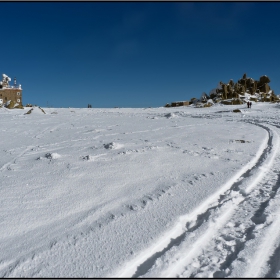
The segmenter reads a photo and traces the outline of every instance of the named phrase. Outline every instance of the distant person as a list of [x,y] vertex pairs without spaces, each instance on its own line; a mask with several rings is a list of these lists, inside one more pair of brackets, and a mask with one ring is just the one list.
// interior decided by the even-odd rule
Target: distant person
[[247,108],[250,108],[250,102],[248,100],[247,104]]
[[251,109],[252,102],[250,102],[250,107]]

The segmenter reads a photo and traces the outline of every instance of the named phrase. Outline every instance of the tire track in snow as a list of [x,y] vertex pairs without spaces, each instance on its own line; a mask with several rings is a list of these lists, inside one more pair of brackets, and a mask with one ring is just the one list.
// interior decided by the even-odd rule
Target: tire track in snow
[[269,270],[264,277],[265,278],[277,278],[279,277],[280,265],[279,258],[280,260],[280,244],[275,250],[271,257],[270,258],[268,262],[268,264],[270,268]]
[[[267,163],[263,164],[266,166],[260,174],[254,181],[259,184],[256,186],[252,186],[252,183],[246,190],[248,196],[235,206],[235,214],[231,218],[231,224],[240,225],[240,221],[241,219],[243,228],[236,226],[227,227],[226,224],[223,224],[223,234],[219,233],[218,235],[213,237],[211,245],[205,247],[206,252],[192,260],[193,263],[198,263],[198,268],[194,270],[191,266],[192,263],[185,265],[185,271],[179,276],[184,277],[230,277],[232,272],[235,267],[231,265],[238,259],[239,254],[247,245],[249,240],[255,239],[259,232],[263,231],[262,227],[258,228],[257,225],[265,224],[266,220],[266,215],[263,214],[269,204],[269,203],[274,197],[279,187],[280,179],[277,175],[277,180],[271,181],[271,176],[268,171],[269,167],[271,167],[277,152],[279,145],[279,140],[277,140],[271,156]],[[271,241],[271,231],[264,240],[264,245],[258,252],[258,258],[254,257],[254,261],[246,274],[246,277],[258,277],[260,269],[263,265],[267,265],[268,249],[274,245],[274,241]],[[257,194],[256,190],[251,193],[249,193],[253,188],[257,188],[261,191],[263,187],[264,176],[268,174],[268,185],[261,198],[256,195]],[[212,258],[213,252],[215,252],[216,256],[219,260],[218,262]],[[265,198],[269,195],[269,199]],[[278,222],[276,228],[279,227]],[[221,227],[219,224],[215,226]],[[267,254],[264,256],[265,250]],[[252,216],[249,214],[253,212]],[[248,203],[250,204],[248,208]],[[181,266],[181,271],[183,270]]]
[[[254,123],[268,131],[268,136],[261,146],[255,157],[233,177],[213,195],[194,211],[190,214],[180,218],[179,222],[175,226],[171,231],[167,233],[153,246],[142,253],[135,259],[127,263],[119,273],[115,274],[119,277],[140,277],[146,274],[154,265],[157,259],[160,259],[167,252],[175,246],[179,246],[183,242],[187,235],[198,230],[201,226],[205,226],[210,219],[217,218],[219,221],[219,216],[224,217],[228,217],[216,213],[220,209],[225,208],[225,204],[229,208],[228,213],[231,213],[240,203],[246,199],[247,192],[252,190],[259,181],[263,178],[267,171],[267,169],[272,163],[277,151],[272,145],[273,139],[273,131],[267,127]],[[186,258],[191,259],[195,256],[198,248],[193,248],[185,258],[180,258],[172,268],[168,267],[162,275],[165,277],[175,276],[179,270],[184,270]],[[209,232],[197,238],[197,245],[202,249],[201,242],[209,237]],[[221,226],[217,227],[214,222],[210,228],[213,236]],[[246,231],[246,242],[250,239],[252,228]],[[264,167],[257,178],[253,176],[261,167]],[[276,143],[276,147],[280,144],[277,136]],[[234,260],[234,253],[231,258]],[[235,251],[235,255],[239,254]],[[226,224],[223,221],[222,225]],[[243,248],[240,245],[240,250]]]
[[[245,249],[252,247],[252,246],[248,241],[257,239],[260,234],[264,231],[267,226],[267,216],[266,211],[279,188],[280,179],[278,175],[277,178],[272,185],[271,178],[266,184],[264,192],[262,181],[258,184],[257,188],[238,204],[238,207],[235,212],[230,221],[231,226],[225,225],[222,232],[213,238],[212,243],[208,246],[207,253],[203,256],[201,256],[195,260],[202,264],[205,263],[206,258],[211,258],[211,252],[219,252],[215,254],[221,261],[214,263],[210,261],[204,269],[215,266],[215,269],[210,277],[220,278],[221,277],[232,277],[232,272],[237,273],[238,267],[242,258],[239,254]],[[260,269],[263,265],[267,266],[268,252],[275,242],[271,238],[271,231],[262,242],[263,243],[262,248],[256,250],[250,249],[251,255],[253,251],[255,251],[253,261],[246,261],[245,273],[246,273],[245,277],[260,277],[259,273]],[[193,271],[189,277],[200,277],[204,274],[201,275],[199,270]],[[226,250],[220,248],[228,247]],[[222,253],[226,253],[224,258]],[[239,278],[244,276],[239,274]],[[242,262],[245,263],[246,257]],[[267,255],[265,256],[265,251],[267,251]],[[258,253],[258,257],[256,257],[256,252]],[[275,226],[273,230],[275,231]]]
[[[280,158],[278,155],[276,162],[274,170],[270,171],[270,173],[274,172],[274,173],[278,174],[273,177],[273,173],[268,179],[267,185],[271,186],[270,188],[263,190],[263,196],[268,197],[261,203],[260,208],[256,211],[254,216],[252,217],[252,221],[256,224],[263,224],[267,226],[264,230],[264,236],[261,237],[261,246],[256,250],[254,259],[251,262],[246,272],[245,277],[259,277],[272,278],[279,277],[280,267],[279,261],[280,255],[280,246],[279,242],[280,230],[280,219],[279,221],[280,209],[279,199],[280,193],[279,194],[280,184],[280,176],[278,168],[280,164]],[[262,271],[265,267],[269,267],[269,269],[264,276]],[[275,127],[280,128],[280,126],[275,124],[271,125]],[[267,223],[268,218],[273,221]],[[272,205],[276,202],[276,208]]]
[[[279,274],[280,268],[279,260],[280,254],[279,238],[280,232],[280,222],[279,218],[280,212],[280,208],[278,208],[276,214],[272,212],[273,220],[272,222],[267,222],[268,216],[269,211],[266,210],[270,209],[270,204],[273,200],[280,187],[280,176],[279,174],[276,182],[277,186],[277,190],[275,184],[275,190],[270,192],[269,195],[270,197],[262,203],[260,207],[251,219],[255,225],[263,224],[264,228],[261,230],[264,232],[264,236],[259,237],[261,245],[257,247],[254,253],[254,258],[250,262],[246,271],[244,277],[256,277],[275,278],[278,271]],[[262,270],[267,267],[271,267],[269,270],[264,277]],[[256,230],[255,233],[257,234],[259,230]],[[277,246],[278,241],[278,248]],[[276,249],[273,248],[276,247]]]

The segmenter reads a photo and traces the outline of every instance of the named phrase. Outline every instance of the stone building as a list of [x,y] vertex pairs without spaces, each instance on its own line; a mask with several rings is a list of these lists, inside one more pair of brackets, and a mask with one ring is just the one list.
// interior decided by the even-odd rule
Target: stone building
[[189,104],[189,102],[187,101],[176,101],[178,102],[173,102],[171,103],[171,107],[186,106],[190,105]]
[[164,107],[172,107],[187,106],[191,104],[187,101],[178,101],[176,102],[171,102],[171,104],[167,103]]
[[14,85],[12,86],[8,85],[11,80],[7,75],[3,74],[2,76],[3,78],[1,82],[0,80],[0,106],[4,105],[5,104],[9,101],[11,101],[19,105],[17,106],[22,106],[22,90],[21,85],[17,85],[16,78],[14,78]]

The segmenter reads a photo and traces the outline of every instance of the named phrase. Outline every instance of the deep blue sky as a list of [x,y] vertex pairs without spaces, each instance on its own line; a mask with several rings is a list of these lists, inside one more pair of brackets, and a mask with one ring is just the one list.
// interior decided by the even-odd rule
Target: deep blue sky
[[172,101],[188,100],[193,97],[199,97],[204,92],[209,93],[220,81],[227,82],[232,79],[236,82],[245,73],[256,80],[262,75],[268,75],[271,80],[270,86],[276,94],[280,94],[280,54],[280,2],[209,2],[79,2],[0,2],[1,50],[1,71],[12,78],[16,76],[23,89],[23,104],[30,103],[42,106],[65,107],[85,107],[90,104],[94,107],[160,107]]

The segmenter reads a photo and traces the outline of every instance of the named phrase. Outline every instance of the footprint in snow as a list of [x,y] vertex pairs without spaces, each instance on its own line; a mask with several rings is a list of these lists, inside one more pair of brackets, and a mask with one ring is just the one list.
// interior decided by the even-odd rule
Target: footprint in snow
[[137,211],[138,210],[138,206],[134,204],[135,205],[127,205],[128,208],[132,211]]

